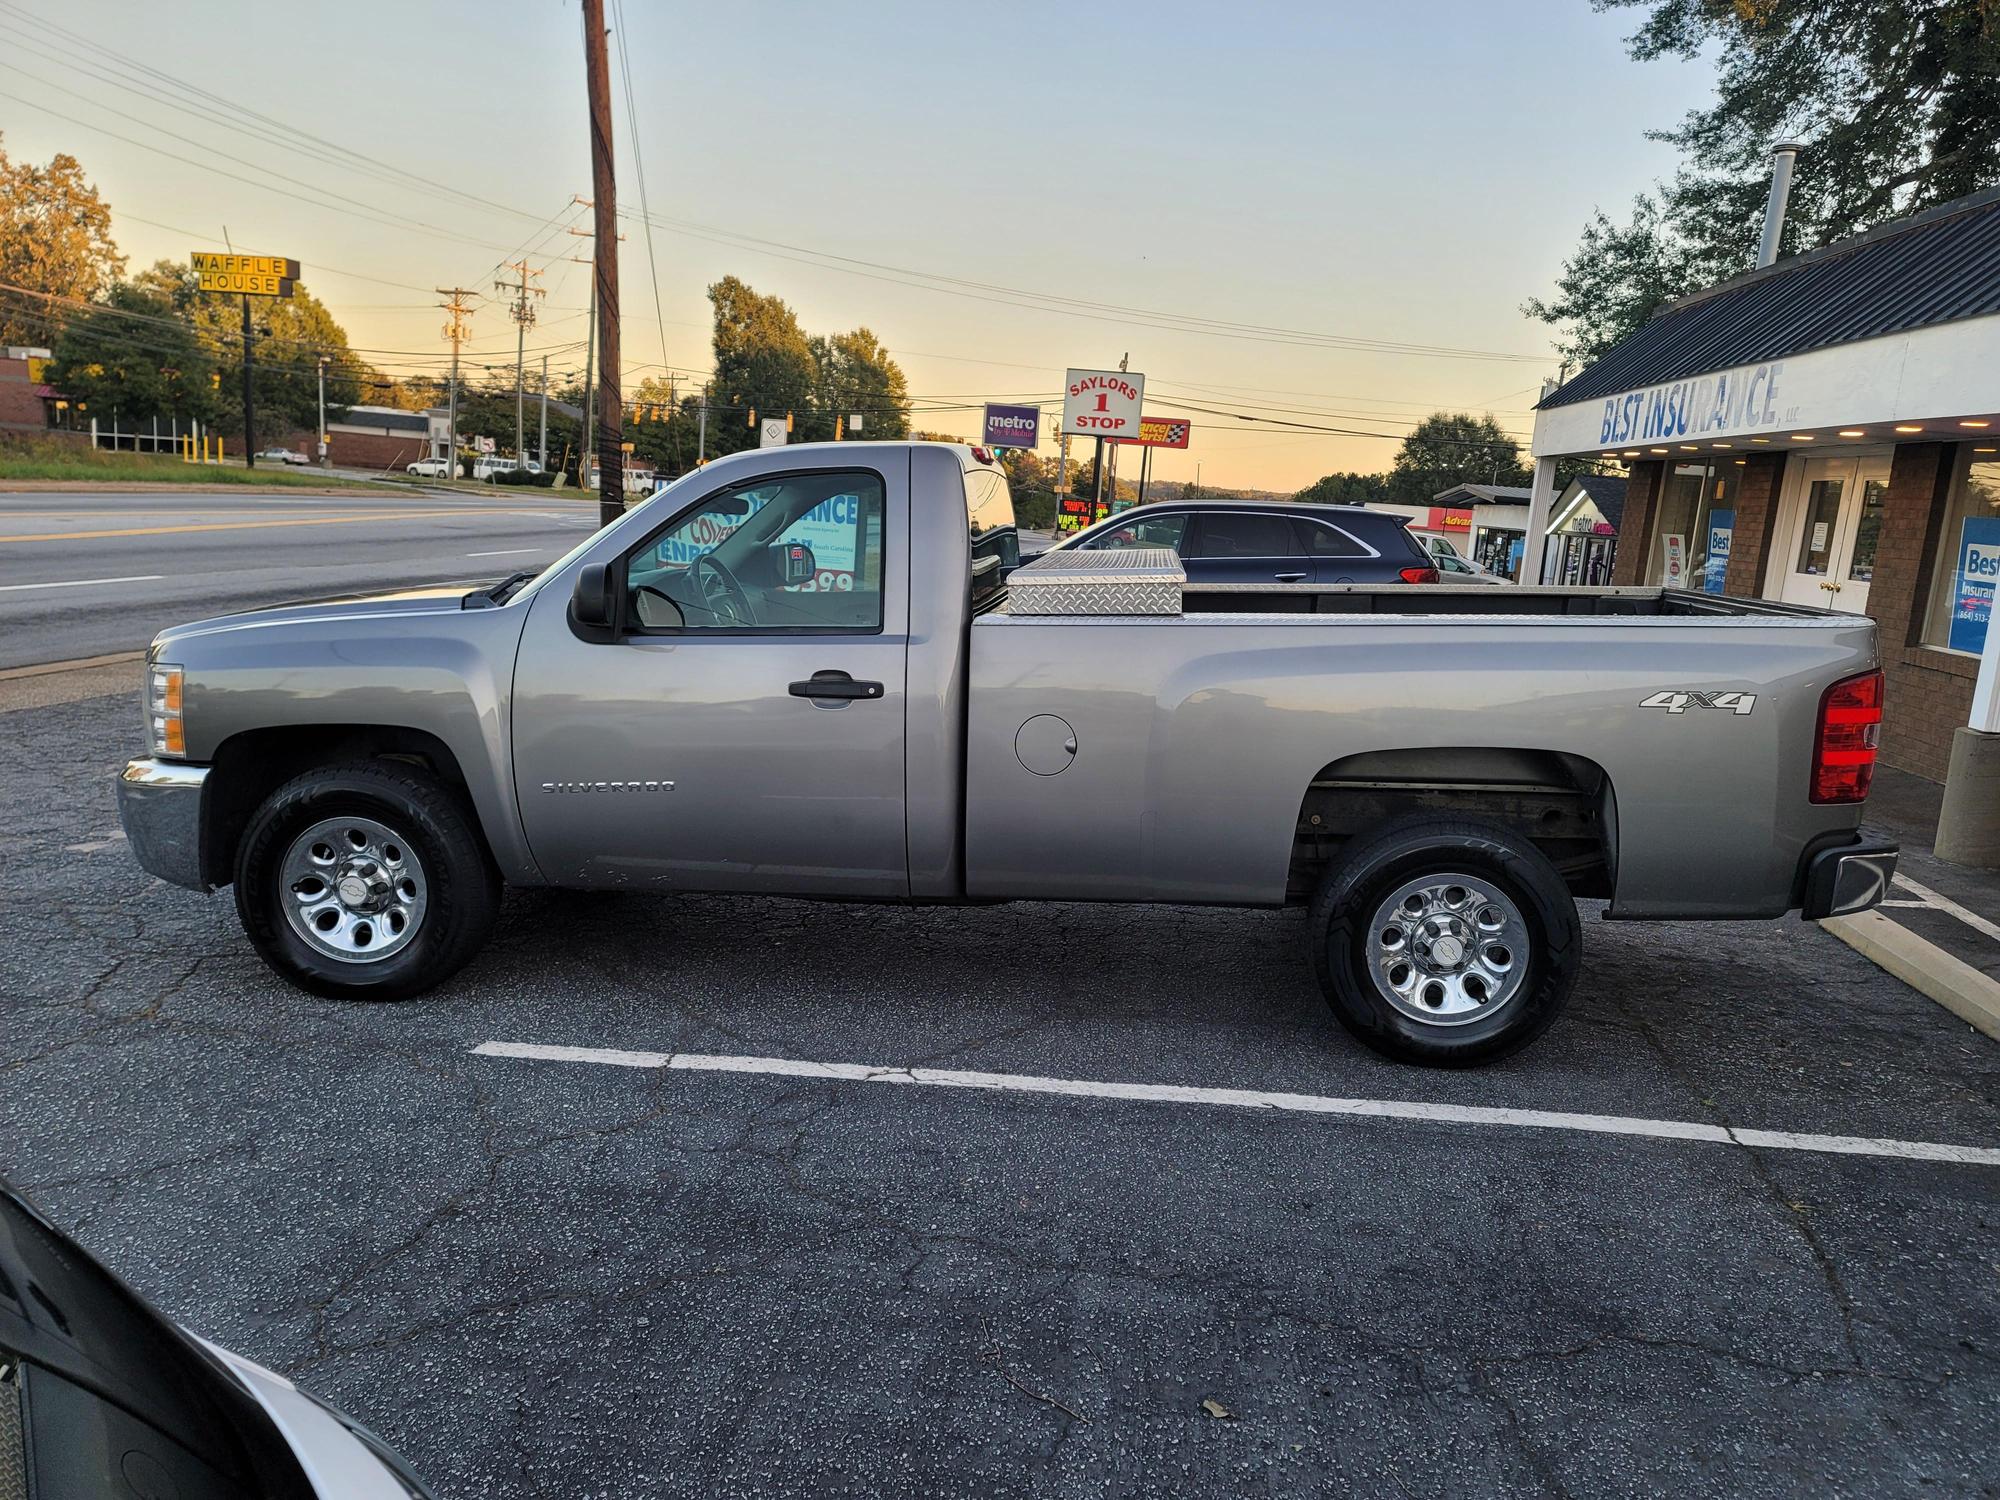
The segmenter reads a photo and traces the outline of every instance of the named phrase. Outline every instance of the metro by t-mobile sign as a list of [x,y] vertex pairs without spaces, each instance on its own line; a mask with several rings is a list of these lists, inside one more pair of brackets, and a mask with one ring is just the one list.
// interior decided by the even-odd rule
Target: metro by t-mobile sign
[[986,447],[1033,448],[1038,444],[1040,414],[1039,407],[1007,405],[989,403],[984,407],[983,442]]
[[1068,369],[1060,433],[1107,438],[1138,439],[1140,431],[1145,376],[1114,370],[1105,371]]

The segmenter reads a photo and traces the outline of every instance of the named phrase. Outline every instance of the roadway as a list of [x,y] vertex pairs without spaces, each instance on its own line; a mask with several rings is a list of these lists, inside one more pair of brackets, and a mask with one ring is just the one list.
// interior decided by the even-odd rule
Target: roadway
[[420,492],[345,495],[242,491],[197,494],[58,492],[0,494],[0,669],[141,649],[164,626],[210,615],[299,600],[449,581],[472,585],[552,562],[597,527],[595,500],[560,498],[547,491],[495,490],[491,498]]

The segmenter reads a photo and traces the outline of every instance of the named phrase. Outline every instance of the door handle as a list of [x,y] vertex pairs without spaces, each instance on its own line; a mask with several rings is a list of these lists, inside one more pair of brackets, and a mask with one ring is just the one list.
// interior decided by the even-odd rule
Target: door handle
[[1293,582],[1302,581],[1306,576],[1304,572],[1281,572],[1273,575],[1276,581],[1287,582]]
[[790,682],[788,690],[791,696],[802,698],[844,700],[879,699],[885,694],[882,682],[855,680],[848,672],[837,670],[823,670],[814,673],[810,680]]

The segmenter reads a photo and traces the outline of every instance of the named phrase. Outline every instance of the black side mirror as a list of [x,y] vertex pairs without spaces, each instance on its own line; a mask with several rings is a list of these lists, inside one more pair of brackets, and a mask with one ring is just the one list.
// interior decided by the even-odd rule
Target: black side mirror
[[571,612],[577,624],[606,631],[614,627],[617,614],[616,584],[617,568],[610,564],[587,564],[578,573],[572,597]]
[[799,587],[813,580],[818,572],[815,556],[810,546],[802,542],[780,543],[775,549],[780,554],[779,571],[784,587]]

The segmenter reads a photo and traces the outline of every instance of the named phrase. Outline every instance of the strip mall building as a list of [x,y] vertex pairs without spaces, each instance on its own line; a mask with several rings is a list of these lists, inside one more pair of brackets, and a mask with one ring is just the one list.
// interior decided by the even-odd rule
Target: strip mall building
[[1937,781],[1962,774],[1953,752],[1969,720],[2000,567],[2000,190],[1911,216],[1817,251],[1778,262],[1667,305],[1597,362],[1542,397],[1535,421],[1531,548],[1550,515],[1558,457],[1610,458],[1628,468],[1613,583],[1663,584],[1854,611],[1876,618],[1887,691],[1882,759]]

